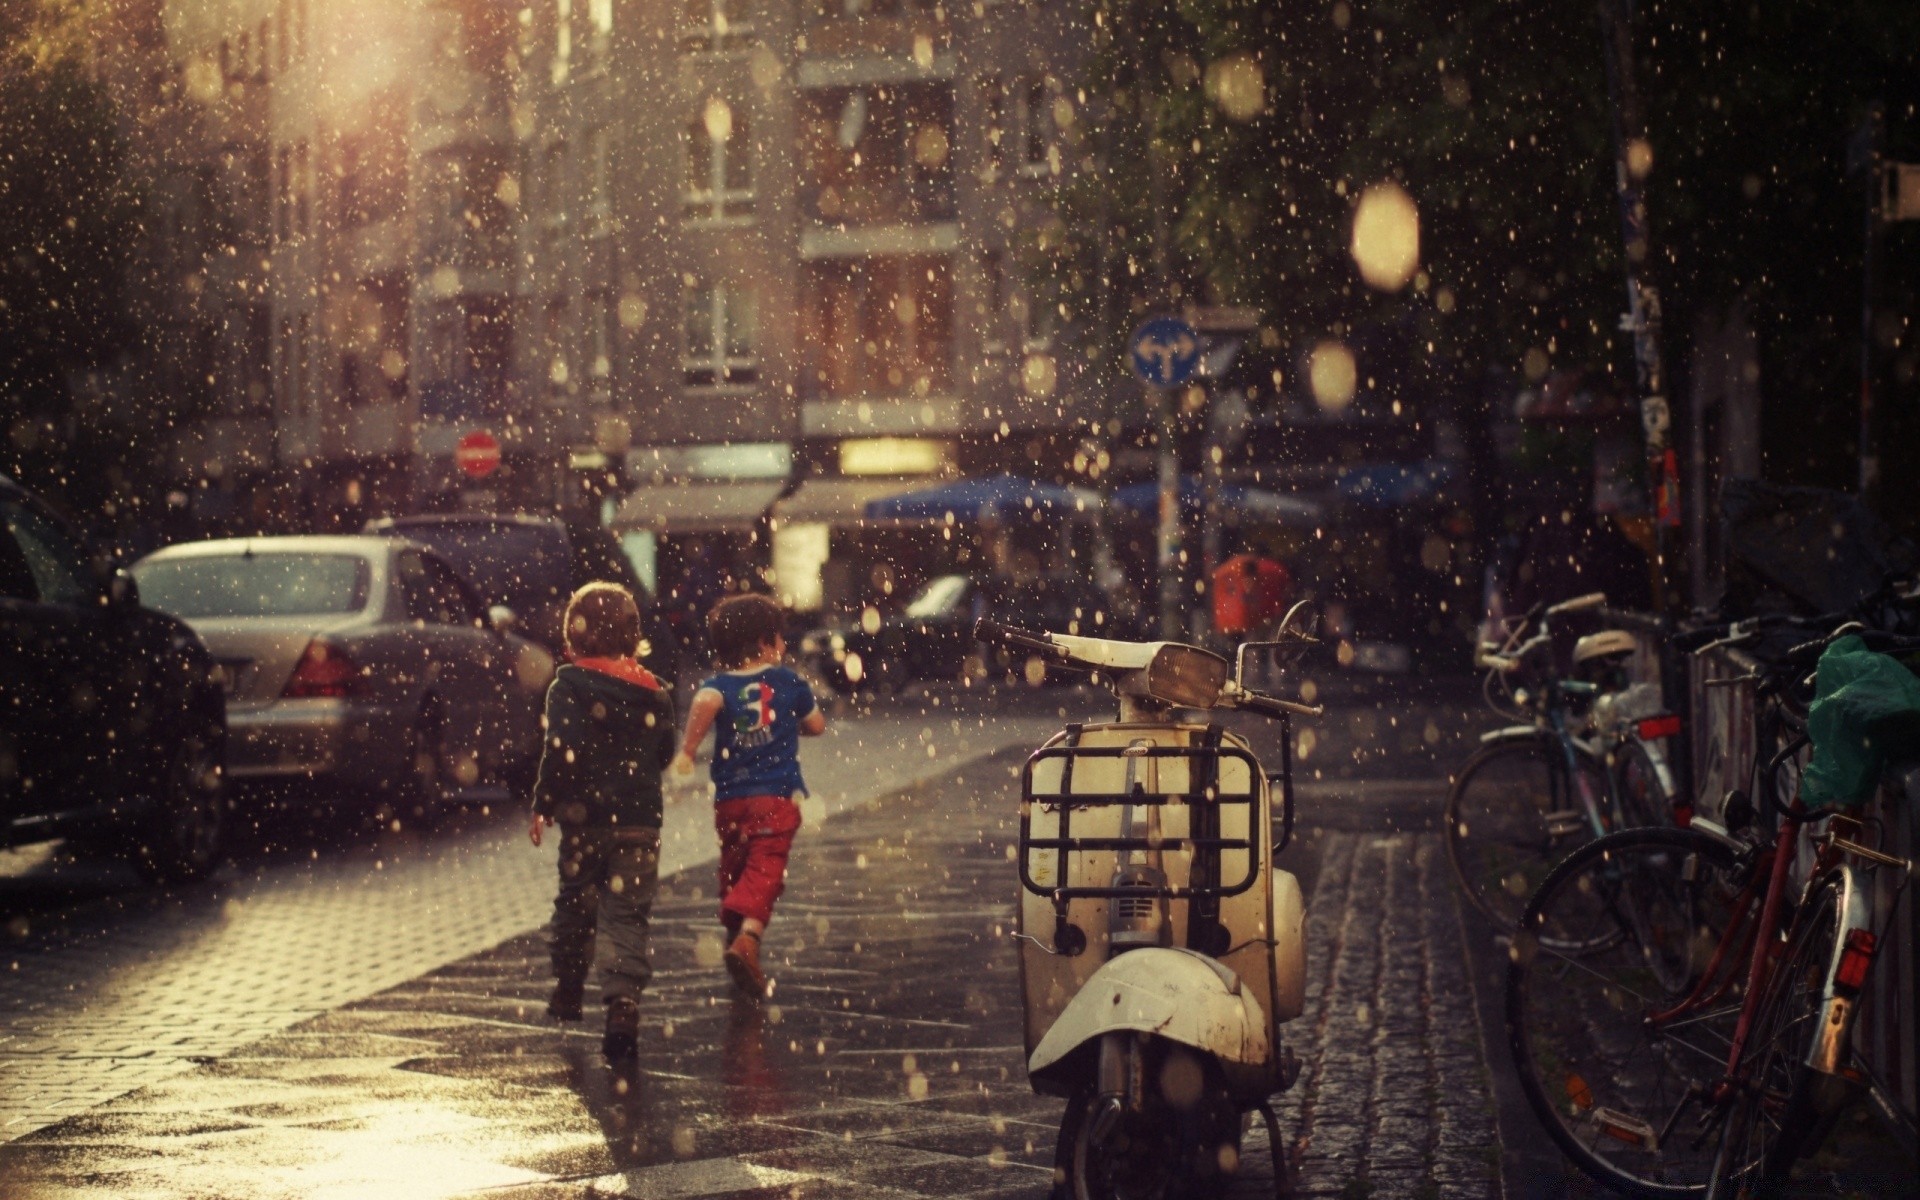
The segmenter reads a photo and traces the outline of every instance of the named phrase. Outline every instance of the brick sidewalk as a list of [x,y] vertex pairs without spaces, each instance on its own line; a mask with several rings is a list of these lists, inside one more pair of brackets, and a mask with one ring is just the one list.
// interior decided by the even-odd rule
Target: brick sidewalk
[[[519,821],[498,815],[450,829],[384,835],[370,846],[251,861],[196,889],[119,891],[71,912],[16,919],[0,927],[0,1140],[18,1136],[241,1047],[539,925],[551,910],[554,848],[530,849]],[[1031,697],[1023,710],[982,715],[944,709],[844,719],[802,753],[814,797],[810,820],[862,805],[909,782],[940,777],[958,765],[1002,746],[1034,743],[1057,725],[1050,697]],[[670,798],[661,862],[668,873],[711,860],[716,854],[707,799],[684,791]]]

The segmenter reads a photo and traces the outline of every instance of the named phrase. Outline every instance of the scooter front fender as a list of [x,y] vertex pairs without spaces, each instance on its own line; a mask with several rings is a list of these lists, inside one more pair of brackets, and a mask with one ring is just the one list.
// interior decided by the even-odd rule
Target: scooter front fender
[[1272,1056],[1266,1014],[1229,967],[1196,952],[1179,948],[1148,947],[1127,952],[1104,964],[1081,988],[1035,1047],[1028,1064],[1029,1076],[1040,1076],[1069,1058],[1076,1050],[1111,1032],[1128,1031],[1165,1038],[1235,1066],[1266,1067]]

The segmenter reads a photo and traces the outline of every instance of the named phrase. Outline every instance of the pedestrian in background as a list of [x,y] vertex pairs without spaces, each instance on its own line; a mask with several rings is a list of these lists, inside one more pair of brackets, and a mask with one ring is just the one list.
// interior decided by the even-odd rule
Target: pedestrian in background
[[711,771],[720,851],[719,876],[720,916],[728,938],[724,961],[736,985],[750,996],[765,997],[768,982],[760,963],[760,941],[784,884],[789,851],[801,821],[797,799],[806,794],[798,756],[799,737],[823,734],[827,723],[807,682],[783,664],[785,615],[777,601],[759,594],[742,594],[723,599],[707,617],[708,642],[719,671],[701,684],[693,699],[681,751],[672,764],[676,774],[691,775],[694,755],[711,727],[716,732]]
[[586,979],[594,954],[597,930],[605,944],[601,977],[605,1013],[604,1056],[617,1065],[636,1055],[640,995],[650,979],[649,922],[657,889],[662,807],[662,773],[674,750],[673,706],[659,681],[637,661],[642,619],[634,596],[616,583],[594,582],[577,590],[567,604],[562,624],[568,662],[559,668],[546,694],[543,745],[534,792],[529,838],[538,848],[546,825],[560,824],[559,883],[552,923],[551,956],[556,983],[547,1011],[555,1020],[580,1020]]

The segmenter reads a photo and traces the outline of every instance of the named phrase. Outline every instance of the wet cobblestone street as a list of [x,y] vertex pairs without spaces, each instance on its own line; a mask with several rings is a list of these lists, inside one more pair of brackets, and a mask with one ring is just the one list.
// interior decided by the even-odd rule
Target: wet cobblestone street
[[[540,1016],[547,986],[544,939],[532,932],[298,1022],[0,1147],[8,1197],[152,1196],[327,1197],[498,1195],[514,1197],[1045,1196],[1061,1102],[1030,1093],[1019,1043],[1017,962],[1009,938],[1015,749],[815,826],[803,836],[768,946],[777,992],[765,1008],[734,1001],[721,969],[708,870],[692,868],[670,879],[656,911],[656,976],[645,1004],[641,1072],[623,1092],[600,1061],[594,1023],[556,1028]],[[1308,886],[1311,939],[1308,1013],[1285,1029],[1305,1064],[1299,1085],[1278,1105],[1304,1196],[1499,1196],[1498,1144],[1451,888],[1436,836],[1406,816],[1432,808],[1432,786],[1421,781],[1325,782],[1302,787],[1303,838],[1281,860]],[[1254,1121],[1234,1196],[1272,1195],[1266,1136]]]

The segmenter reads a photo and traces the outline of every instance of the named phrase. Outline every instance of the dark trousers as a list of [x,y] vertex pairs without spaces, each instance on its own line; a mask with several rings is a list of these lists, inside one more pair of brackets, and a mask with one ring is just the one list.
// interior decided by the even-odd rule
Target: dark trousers
[[655,828],[563,827],[559,859],[559,885],[552,922],[551,960],[556,979],[584,981],[594,958],[597,931],[604,950],[600,972],[604,999],[638,998],[653,974],[649,954],[650,914],[658,887],[659,831]]

